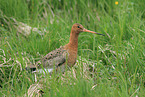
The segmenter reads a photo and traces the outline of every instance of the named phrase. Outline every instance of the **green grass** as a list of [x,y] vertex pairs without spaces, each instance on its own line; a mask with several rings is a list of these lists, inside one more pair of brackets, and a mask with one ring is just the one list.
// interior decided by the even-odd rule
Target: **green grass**
[[[115,0],[102,0],[98,1],[90,0],[74,0],[73,2],[69,0],[47,0],[49,1],[41,0],[0,0],[0,43],[0,83],[1,87],[0,96],[23,96],[28,93],[31,85],[39,83],[42,84],[44,93],[43,96],[76,97],[105,97],[103,96],[112,97],[130,97],[128,96],[134,97],[138,96],[143,97],[145,96],[144,90],[145,90],[145,21],[145,5],[144,0],[132,0],[118,1],[119,5],[115,5]],[[69,42],[69,36],[71,28],[74,23],[79,23],[83,25],[87,29],[101,33],[106,35],[105,37],[97,35],[86,33],[81,33],[79,37],[78,58],[77,64],[71,69],[66,71],[65,74],[59,74],[59,79],[57,74],[53,74],[52,76],[41,74],[37,74],[37,82],[35,82],[35,75],[27,72],[23,70],[27,64],[34,64],[38,60],[44,55],[53,50]],[[25,36],[17,32],[17,29],[13,26],[16,26],[12,18],[16,19],[17,21],[22,22],[32,27],[37,27],[43,34],[41,35],[36,32],[31,31],[31,35]]]

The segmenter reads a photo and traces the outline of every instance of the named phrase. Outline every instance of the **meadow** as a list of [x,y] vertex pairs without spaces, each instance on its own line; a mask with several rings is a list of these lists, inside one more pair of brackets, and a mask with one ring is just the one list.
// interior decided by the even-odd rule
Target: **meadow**
[[[68,0],[0,0],[0,91],[0,97],[11,96],[21,97],[26,96],[33,97],[37,96],[52,97],[145,97],[145,34],[145,5],[144,0],[72,0],[74,1]],[[64,74],[60,73],[54,73],[50,76],[49,74],[32,73],[25,70],[25,67],[31,64],[34,64],[46,54],[55,49],[68,43],[70,34],[71,28],[74,23],[79,23],[88,29],[100,33],[105,34],[105,36],[101,36],[84,32],[79,35],[78,52],[77,62],[75,66],[66,70]]]

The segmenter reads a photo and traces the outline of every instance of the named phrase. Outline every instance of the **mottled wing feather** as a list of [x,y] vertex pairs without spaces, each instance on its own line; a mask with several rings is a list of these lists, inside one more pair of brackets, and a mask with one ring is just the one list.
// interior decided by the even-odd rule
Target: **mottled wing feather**
[[68,51],[63,48],[65,47],[61,47],[57,49],[52,51],[42,58],[40,61],[36,62],[36,65],[31,65],[27,67],[26,66],[26,70],[28,70],[30,68],[32,71],[36,69],[37,68],[38,69],[44,67],[42,68],[46,68],[49,69],[50,67],[50,69],[54,67],[55,65],[55,68],[59,68],[58,67],[66,62],[66,59],[69,53],[67,52]]
[[[53,68],[55,64],[55,67],[57,67],[62,64],[65,63],[68,53],[67,50],[64,50],[64,47],[61,47],[57,49],[52,51],[42,58],[40,65],[41,64],[42,64],[44,68]],[[41,65],[37,67],[39,68],[43,67],[41,66]]]
[[61,55],[65,50],[64,51],[64,47],[61,47],[57,49],[50,52],[45,56],[42,58],[48,60]]

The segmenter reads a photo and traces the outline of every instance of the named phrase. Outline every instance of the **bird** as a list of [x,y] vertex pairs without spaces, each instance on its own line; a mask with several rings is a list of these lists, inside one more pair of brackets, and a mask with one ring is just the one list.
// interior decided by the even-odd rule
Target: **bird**
[[54,69],[57,71],[61,71],[62,73],[65,72],[65,67],[67,66],[69,68],[74,66],[76,62],[77,58],[78,48],[78,37],[81,32],[87,32],[100,35],[104,36],[106,35],[102,34],[92,31],[85,29],[81,24],[77,23],[76,23],[72,25],[70,36],[69,43],[63,46],[62,46],[59,48],[52,51],[47,54],[36,63],[37,64],[32,66],[26,67],[26,69],[31,68],[29,69],[34,70],[38,69],[39,72],[43,72],[44,74],[44,70],[47,72],[51,73]]

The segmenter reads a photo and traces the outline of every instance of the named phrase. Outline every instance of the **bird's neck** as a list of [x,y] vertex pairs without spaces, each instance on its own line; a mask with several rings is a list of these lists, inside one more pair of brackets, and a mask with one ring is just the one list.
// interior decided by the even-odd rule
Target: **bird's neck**
[[68,44],[69,46],[70,47],[77,51],[78,47],[78,39],[79,33],[76,33],[71,31],[70,35],[70,39]]

